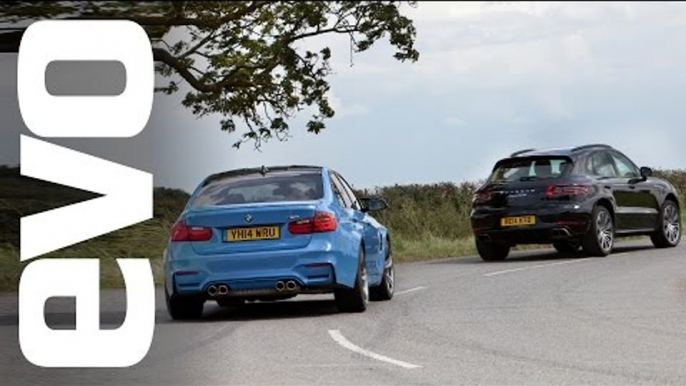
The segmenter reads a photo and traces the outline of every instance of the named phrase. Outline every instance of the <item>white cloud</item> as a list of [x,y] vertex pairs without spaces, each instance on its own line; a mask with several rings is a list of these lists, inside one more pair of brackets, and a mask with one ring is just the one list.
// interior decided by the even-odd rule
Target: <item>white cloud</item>
[[[413,182],[458,181],[483,177],[496,159],[517,149],[567,146],[604,141],[625,151],[639,163],[661,167],[685,167],[686,162],[679,145],[686,140],[682,127],[686,117],[682,102],[686,81],[686,3],[459,2],[455,3],[420,2],[416,9],[403,6],[400,10],[416,21],[419,62],[402,63],[392,59],[393,49],[386,41],[380,41],[367,52],[354,55],[351,68],[347,36],[327,36],[301,42],[303,49],[317,50],[328,45],[333,51],[330,101],[337,114],[320,135],[308,134],[303,126],[311,111],[303,110],[291,124],[293,137],[283,144],[272,140],[260,153],[245,145],[239,152],[229,147],[240,135],[220,133],[215,117],[196,121],[188,110],[179,108],[178,101],[156,97],[157,116],[151,122],[149,143],[160,143],[156,138],[174,137],[164,143],[165,154],[155,155],[160,183],[189,187],[210,171],[265,164],[326,164],[339,170],[357,186],[364,187]],[[189,158],[177,154],[196,154]]]
[[[458,181],[483,177],[496,159],[517,149],[555,147],[605,142],[624,150],[641,164],[664,167],[683,167],[686,163],[678,144],[686,140],[681,128],[686,116],[681,101],[686,79],[686,5],[661,3],[486,3],[421,3],[414,9],[403,6],[402,10],[416,22],[420,55],[418,63],[400,63],[392,59],[392,47],[381,41],[369,51],[355,56],[350,67],[349,42],[346,37],[332,37],[307,43],[307,48],[325,44],[332,47],[334,72],[330,100],[337,113],[335,121],[318,137],[297,130],[289,143],[269,144],[262,153],[240,151],[234,158],[235,164],[245,166],[266,163],[325,163],[342,171],[354,184],[364,187],[413,182]],[[350,157],[350,148],[355,148],[356,157]],[[445,168],[446,163],[460,167]]]

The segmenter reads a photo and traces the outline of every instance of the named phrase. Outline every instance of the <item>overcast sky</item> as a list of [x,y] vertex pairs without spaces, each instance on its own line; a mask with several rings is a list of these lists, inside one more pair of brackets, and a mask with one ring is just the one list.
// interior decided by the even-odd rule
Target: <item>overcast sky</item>
[[[405,13],[416,21],[420,59],[416,64],[396,62],[387,43],[380,44],[367,53],[356,55],[351,68],[348,42],[343,36],[325,42],[333,47],[332,101],[337,114],[325,132],[317,136],[302,129],[306,116],[293,122],[292,138],[287,142],[269,142],[258,153],[248,145],[237,151],[231,146],[239,137],[218,130],[219,117],[197,119],[179,104],[180,96],[157,96],[149,126],[136,138],[121,140],[64,140],[56,142],[155,173],[155,185],[191,189],[209,173],[241,167],[280,164],[323,164],[339,170],[356,188],[394,184],[473,180],[485,177],[496,160],[518,149],[569,146],[591,143],[608,143],[625,152],[639,164],[665,168],[686,168],[685,146],[686,142],[684,97],[686,82],[686,4],[650,3],[421,3],[414,9],[405,7]],[[16,55],[0,54],[0,163],[18,163],[18,134],[23,128],[16,103]],[[320,40],[307,43],[313,46],[323,44]]]

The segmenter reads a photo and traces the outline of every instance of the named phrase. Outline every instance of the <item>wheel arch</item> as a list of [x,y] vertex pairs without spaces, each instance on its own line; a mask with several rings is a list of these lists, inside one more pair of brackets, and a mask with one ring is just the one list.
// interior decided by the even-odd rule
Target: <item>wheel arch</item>
[[359,250],[362,254],[361,257],[359,252],[357,255],[357,265],[361,264],[360,263],[360,258],[364,259],[364,262],[366,265],[367,261],[368,252],[363,238],[360,241],[360,245]]
[[680,208],[680,204],[678,198],[674,193],[671,192],[666,195],[663,203],[669,200],[673,201],[676,205],[678,209],[682,209]]
[[390,249],[391,244],[391,240],[390,231],[389,233],[388,229],[383,229],[382,227],[381,232],[381,237],[386,243],[387,250],[388,249]]
[[595,206],[602,206],[606,208],[610,213],[612,217],[613,221],[616,221],[616,214],[615,205],[613,201],[605,197],[602,198],[601,198],[596,202]]

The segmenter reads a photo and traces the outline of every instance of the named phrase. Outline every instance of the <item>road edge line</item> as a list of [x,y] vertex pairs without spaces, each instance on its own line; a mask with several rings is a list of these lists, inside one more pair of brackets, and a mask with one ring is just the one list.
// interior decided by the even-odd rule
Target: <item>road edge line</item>
[[407,369],[414,369],[421,368],[421,366],[405,362],[374,353],[357,346],[345,338],[340,332],[340,330],[328,330],[329,334],[333,340],[341,346],[349,350],[373,359],[381,361],[401,367]]

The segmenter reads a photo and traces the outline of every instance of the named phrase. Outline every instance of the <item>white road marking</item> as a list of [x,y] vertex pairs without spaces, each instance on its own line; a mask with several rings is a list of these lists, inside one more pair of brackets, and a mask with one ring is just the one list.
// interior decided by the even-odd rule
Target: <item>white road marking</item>
[[395,295],[400,295],[417,291],[426,289],[428,287],[420,286],[418,287],[413,288],[406,290],[400,291],[395,293]]
[[[359,368],[380,367],[385,367],[385,364],[368,364],[370,363],[361,364],[356,364],[290,364],[289,367],[294,368]],[[658,363],[658,361],[655,362]]]
[[355,345],[349,341],[341,334],[339,330],[329,330],[329,333],[332,339],[341,346],[354,352],[368,357],[374,359],[398,366],[407,369],[416,369],[422,367],[417,365],[416,365],[397,360],[381,355],[374,353],[359,347]]
[[541,268],[559,265],[575,263],[587,261],[593,258],[582,258],[580,259],[568,260],[554,263],[538,265],[524,267],[506,270],[493,272],[485,274],[483,275],[487,277],[493,276],[510,273],[533,269]]

